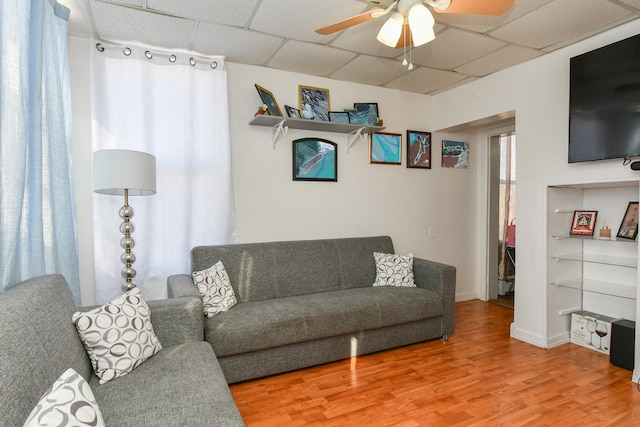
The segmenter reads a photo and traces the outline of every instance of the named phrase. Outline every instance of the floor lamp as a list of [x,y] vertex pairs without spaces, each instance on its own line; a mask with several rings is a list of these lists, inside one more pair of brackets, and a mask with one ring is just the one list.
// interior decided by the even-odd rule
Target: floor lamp
[[133,267],[136,258],[132,250],[135,245],[135,241],[131,236],[134,230],[134,226],[131,220],[134,214],[134,209],[129,205],[128,196],[142,196],[156,194],[156,158],[152,155],[137,151],[112,149],[93,152],[93,189],[96,193],[112,195],[124,195],[124,206],[119,210],[119,214],[123,221],[119,228],[123,235],[120,244],[125,251],[121,257],[124,267],[121,271],[121,275],[125,280],[121,287],[125,293],[137,286],[133,280],[137,272]]

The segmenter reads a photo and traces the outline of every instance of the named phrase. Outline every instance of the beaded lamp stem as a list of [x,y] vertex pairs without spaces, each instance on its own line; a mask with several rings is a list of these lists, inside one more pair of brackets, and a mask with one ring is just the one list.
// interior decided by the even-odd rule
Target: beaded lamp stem
[[133,223],[130,221],[134,214],[134,209],[128,205],[128,189],[124,189],[124,206],[119,210],[119,214],[123,221],[120,227],[120,231],[124,236],[120,242],[121,247],[125,250],[121,257],[121,261],[125,266],[121,271],[121,275],[125,280],[121,286],[122,290],[126,292],[136,287],[136,283],[132,279],[136,276],[136,271],[133,267],[136,258],[132,250],[135,245],[135,241],[131,236],[135,228]]

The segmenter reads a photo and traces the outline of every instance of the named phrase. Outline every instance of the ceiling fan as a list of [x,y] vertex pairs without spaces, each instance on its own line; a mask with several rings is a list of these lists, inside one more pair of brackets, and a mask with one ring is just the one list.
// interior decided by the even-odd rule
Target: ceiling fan
[[[507,11],[513,4],[515,0],[395,0],[386,9],[376,8],[355,16],[316,30],[317,34],[328,35],[386,15],[396,9],[382,27],[377,37],[380,42],[388,46],[398,48],[412,45],[416,47],[429,42],[435,38],[433,27],[435,20],[426,5],[431,6],[437,13],[464,14],[493,15],[498,16]],[[379,5],[383,1],[370,1],[370,3]]]

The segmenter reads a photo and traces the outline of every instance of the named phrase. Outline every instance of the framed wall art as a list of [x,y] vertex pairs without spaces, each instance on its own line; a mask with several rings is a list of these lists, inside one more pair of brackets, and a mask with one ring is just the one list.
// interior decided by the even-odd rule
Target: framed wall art
[[370,126],[376,126],[378,121],[379,114],[378,105],[377,103],[354,103],[354,108],[356,111],[356,121],[352,123],[362,124]]
[[330,109],[329,89],[325,89],[321,88],[299,85],[299,108],[303,118],[324,121],[329,121],[329,117],[328,113]]
[[401,164],[401,151],[402,135],[395,133],[379,132],[370,134],[370,163],[375,164]]
[[285,109],[287,113],[290,118],[302,118],[301,114],[299,109],[286,105],[285,104]]
[[638,218],[639,202],[629,202],[624,216],[621,223],[619,230],[617,234],[617,238],[632,240],[636,239],[638,231]]
[[276,101],[274,96],[271,92],[256,83],[255,86],[264,104],[267,105],[267,110],[270,115],[278,116],[282,116],[282,113]]
[[431,133],[429,132],[407,130],[407,161],[406,168],[416,168],[431,169]]
[[338,152],[336,143],[320,138],[301,138],[293,141],[293,181],[337,181]]
[[597,215],[597,211],[575,210],[570,231],[570,235],[589,236],[593,236]]
[[468,168],[469,162],[469,145],[467,142],[463,142],[443,140],[442,143],[442,167],[447,168],[453,168],[464,169]]
[[350,123],[349,114],[348,112],[344,111],[328,111],[329,119],[331,122],[340,123],[346,123],[346,124]]

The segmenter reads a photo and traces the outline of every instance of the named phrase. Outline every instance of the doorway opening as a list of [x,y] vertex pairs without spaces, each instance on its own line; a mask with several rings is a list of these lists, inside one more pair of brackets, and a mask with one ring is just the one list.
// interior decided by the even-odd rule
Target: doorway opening
[[513,308],[516,289],[515,273],[516,269],[516,240],[515,236],[516,222],[516,133],[505,133],[490,138],[490,214],[490,252],[493,252],[493,256],[489,256],[490,261],[489,270],[491,270],[489,288],[490,300],[500,305]]

